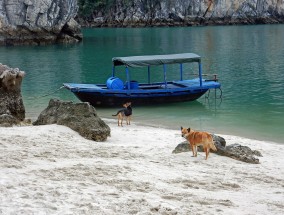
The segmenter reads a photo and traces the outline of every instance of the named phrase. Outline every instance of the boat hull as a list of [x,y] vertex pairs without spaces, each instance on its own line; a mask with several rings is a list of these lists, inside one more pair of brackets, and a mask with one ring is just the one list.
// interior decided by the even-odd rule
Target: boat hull
[[201,89],[194,92],[190,92],[168,93],[160,94],[162,93],[148,95],[148,94],[141,95],[137,95],[129,94],[131,95],[123,94],[108,94],[110,95],[105,94],[90,92],[73,92],[80,101],[84,102],[89,102],[92,106],[97,107],[112,107],[116,106],[121,107],[121,105],[128,101],[132,102],[132,106],[142,106],[159,104],[180,102],[193,101],[201,97],[209,89]]

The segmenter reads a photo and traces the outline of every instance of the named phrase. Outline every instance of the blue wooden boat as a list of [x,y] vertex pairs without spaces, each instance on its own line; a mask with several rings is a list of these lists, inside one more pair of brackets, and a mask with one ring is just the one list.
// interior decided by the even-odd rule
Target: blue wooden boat
[[[221,87],[216,76],[212,79],[208,80],[203,78],[202,71],[201,57],[193,53],[184,53],[180,54],[158,55],[119,57],[115,57],[112,59],[113,65],[112,76],[107,80],[105,84],[90,84],[68,83],[64,83],[63,86],[68,89],[78,97],[82,102],[88,102],[93,106],[102,106],[107,107],[120,106],[127,101],[131,101],[133,106],[144,105],[154,105],[159,103],[182,102],[195,100],[199,98],[210,89],[216,89]],[[130,77],[130,70],[137,67],[145,67],[145,74],[148,75],[148,79],[147,83],[139,83],[137,80],[133,81]],[[198,78],[184,79],[184,63],[196,63],[198,67]],[[179,64],[178,69],[179,76],[178,80],[170,81],[167,80],[167,64]],[[162,66],[163,70],[163,77],[161,82],[151,82],[151,68],[155,66]],[[121,66],[125,67],[126,77],[125,83],[116,76],[116,68]]]

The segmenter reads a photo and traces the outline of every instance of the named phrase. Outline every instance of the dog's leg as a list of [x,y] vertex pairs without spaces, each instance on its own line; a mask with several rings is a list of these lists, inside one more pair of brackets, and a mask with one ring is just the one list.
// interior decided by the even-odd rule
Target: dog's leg
[[208,158],[210,151],[210,147],[208,147],[207,151],[208,149],[207,156]]
[[118,126],[120,126],[121,125],[122,127],[122,121],[123,117],[122,117],[121,113],[119,113],[118,118]]
[[207,152],[207,158],[208,158],[210,151],[210,147],[208,147]]
[[192,150],[193,156],[192,157],[196,156],[195,155],[194,148],[193,144],[190,144]]
[[208,154],[208,149],[211,150],[209,148],[204,146],[204,152],[206,153],[206,157],[205,160],[207,160],[209,153]]
[[123,121],[124,117],[122,115],[121,121],[121,125],[123,128]]
[[195,145],[195,157],[197,157],[197,153],[198,149],[197,145]]

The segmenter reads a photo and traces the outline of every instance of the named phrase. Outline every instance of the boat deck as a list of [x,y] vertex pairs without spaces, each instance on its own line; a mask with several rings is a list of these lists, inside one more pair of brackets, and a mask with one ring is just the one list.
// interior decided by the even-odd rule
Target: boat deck
[[[190,79],[192,80],[175,81],[173,82],[174,84],[186,87],[198,87],[200,86],[200,82],[199,79]],[[207,80],[203,79],[202,82],[202,87],[209,88],[219,88],[221,87],[220,83],[217,82],[213,80]]]
[[[215,88],[220,88],[220,83],[213,81],[209,81],[203,80],[202,83],[202,87],[200,87],[200,84],[199,79],[192,79],[190,80],[177,81],[169,82],[167,84],[163,83],[157,83],[149,84],[143,83],[139,84],[138,88],[136,89],[130,89],[133,90],[159,90],[172,89],[191,88],[197,88],[195,89],[204,88],[210,89]],[[106,85],[102,84],[98,85],[94,84],[84,84],[68,83],[64,83],[64,86],[72,91],[95,91],[106,90],[108,89]],[[128,89],[124,89],[122,91],[126,90]]]

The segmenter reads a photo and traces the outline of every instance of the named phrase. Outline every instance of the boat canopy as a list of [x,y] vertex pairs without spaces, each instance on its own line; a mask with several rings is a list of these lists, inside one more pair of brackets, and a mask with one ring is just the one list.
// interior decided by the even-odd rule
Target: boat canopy
[[150,55],[140,56],[120,57],[116,57],[112,58],[113,64],[115,66],[119,66],[124,65],[128,67],[142,67],[154,65],[174,64],[178,64],[196,62],[200,63],[201,59],[202,58],[198,55],[193,53],[183,53],[179,54],[161,55]]

